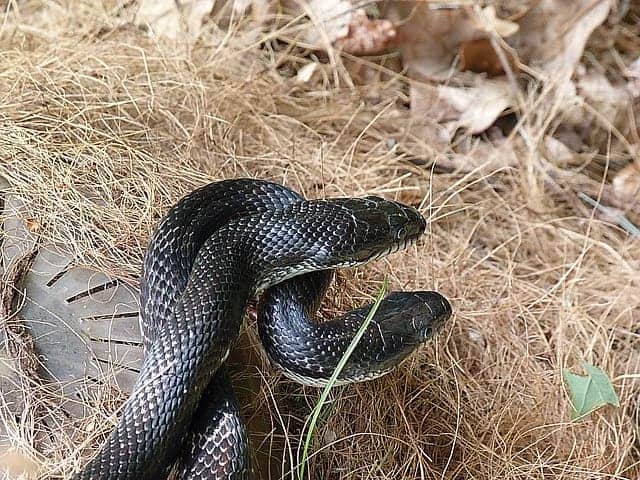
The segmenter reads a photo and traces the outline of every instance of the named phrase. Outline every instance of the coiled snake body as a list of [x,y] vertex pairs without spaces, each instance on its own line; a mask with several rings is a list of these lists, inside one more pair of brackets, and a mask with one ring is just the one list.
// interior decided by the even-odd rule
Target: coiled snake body
[[[95,458],[74,478],[79,479],[164,479],[177,461],[176,471],[179,478],[242,479],[249,475],[246,434],[225,371],[221,367],[239,330],[248,301],[257,293],[271,286],[262,303],[260,335],[270,356],[289,376],[311,384],[322,384],[335,366],[332,359],[339,358],[355,332],[362,312],[335,324],[322,330],[308,328],[310,315],[323,295],[327,281],[327,270],[364,264],[414,242],[424,232],[425,220],[414,208],[376,197],[308,201],[283,186],[253,179],[236,179],[209,184],[182,198],[163,218],[150,242],[144,261],[141,297],[141,325],[147,353],[134,391],[125,405],[119,423]],[[401,327],[388,326],[384,318],[371,326],[343,381],[355,381],[383,374],[394,366],[450,316],[449,302],[435,292],[415,292],[413,306],[393,298],[380,307],[392,316],[406,315]],[[301,331],[288,335],[292,327]],[[197,408],[197,422],[191,423]],[[293,307],[281,311],[285,303]]]

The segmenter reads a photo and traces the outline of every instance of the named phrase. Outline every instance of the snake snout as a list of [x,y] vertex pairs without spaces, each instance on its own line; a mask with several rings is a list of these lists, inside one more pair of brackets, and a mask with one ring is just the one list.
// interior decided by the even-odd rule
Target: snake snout
[[376,209],[380,211],[386,218],[386,222],[398,242],[414,241],[426,230],[426,220],[416,208],[394,201],[384,199],[379,197],[369,196],[364,199],[374,204]]
[[418,291],[412,293],[416,303],[413,323],[419,336],[421,341],[425,341],[438,333],[451,317],[452,313],[452,308],[450,302],[442,295],[434,291]]
[[450,318],[452,314],[452,309],[448,300],[440,294],[434,291],[417,291],[413,292],[393,292],[384,301],[381,308],[385,316],[391,318],[403,318],[403,322],[393,323],[390,329],[403,331],[403,336],[413,345],[423,343],[437,334]]
[[405,248],[414,243],[426,229],[426,221],[417,209],[397,202],[377,197],[370,196],[365,198],[340,200],[341,206],[349,211],[355,223],[355,229],[354,257],[357,263],[362,263],[377,259]]
[[446,324],[452,313],[451,305],[446,298],[434,291],[417,291],[415,292],[392,292],[381,303],[374,319],[388,335],[397,335],[403,339],[401,348],[408,348],[407,352],[436,335],[442,327]]
[[411,206],[401,205],[407,217],[406,237],[409,239],[414,240],[424,233],[426,229],[426,220],[418,210]]

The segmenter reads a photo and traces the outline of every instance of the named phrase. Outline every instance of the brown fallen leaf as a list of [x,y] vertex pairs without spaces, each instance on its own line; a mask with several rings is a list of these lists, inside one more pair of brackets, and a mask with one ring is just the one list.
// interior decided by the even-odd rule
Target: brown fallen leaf
[[267,19],[269,14],[274,6],[270,0],[233,0],[233,9],[236,15],[241,16],[246,14],[250,9],[253,19],[260,23],[264,23]]
[[195,0],[179,3],[174,0],[142,0],[135,17],[135,24],[147,27],[155,35],[174,39],[186,33],[190,38],[195,38],[199,35],[204,19],[212,10],[215,0]]
[[411,106],[412,116],[419,117],[427,117],[441,123],[449,123],[449,131],[452,136],[458,128],[464,128],[468,133],[475,134],[482,132],[491,126],[504,110],[515,104],[514,96],[510,84],[505,80],[488,80],[480,82],[475,87],[451,87],[442,85],[412,84],[411,93]]
[[503,140],[490,143],[486,142],[475,142],[471,149],[463,153],[458,153],[438,160],[438,165],[442,167],[449,168],[459,171],[466,172],[478,169],[482,169],[486,171],[494,170],[506,167],[513,167],[518,165],[520,161],[520,156],[518,152],[521,147],[514,141]]
[[[485,8],[436,8],[431,2],[392,2],[388,15],[396,24],[398,33],[397,38],[409,76],[416,79],[436,81],[443,81],[449,78],[456,70],[454,62],[461,45],[489,39],[494,35],[503,36],[513,35],[520,27],[515,23],[497,18],[495,10],[491,5]],[[469,62],[469,54],[467,50],[467,65]]]
[[396,31],[392,22],[388,20],[370,20],[363,9],[358,9],[353,16],[351,21],[348,26],[348,33],[344,37],[338,38],[335,42],[335,46],[346,52],[356,55],[370,55],[384,51],[396,37]]
[[578,154],[562,142],[550,135],[545,135],[542,146],[543,153],[545,158],[554,165],[563,168],[570,166],[574,161]]
[[[460,64],[460,70],[478,73],[485,73],[490,77],[500,76],[505,74],[505,70],[500,57],[494,48],[490,39],[478,39],[462,43],[459,48]],[[508,63],[512,70],[516,70],[516,62],[513,56],[507,54]]]
[[305,1],[289,0],[283,2],[283,6],[294,14],[304,14],[308,16],[311,21],[303,35],[304,42],[309,44],[319,49],[328,49],[336,40],[346,37],[349,33],[349,26],[354,16],[354,9],[352,3],[348,0],[315,0]]
[[417,119],[424,118],[439,123],[447,123],[456,120],[459,116],[459,111],[442,97],[440,95],[438,86],[426,83],[412,83],[410,93],[410,102],[411,115]]
[[494,6],[490,5],[481,10],[478,6],[474,11],[474,20],[478,27],[488,33],[488,37],[465,42],[460,45],[460,70],[487,74],[491,77],[499,76],[505,74],[505,66],[503,61],[508,63],[511,71],[515,71],[518,63],[513,52],[504,50],[500,52],[496,51],[496,44],[491,36],[506,38],[515,34],[519,29],[519,25],[514,22],[498,18]]
[[9,355],[0,350],[0,378],[5,377],[9,377],[15,371],[15,367],[13,366],[13,362]]
[[221,1],[215,1],[210,13],[211,19],[223,30],[227,30],[231,27],[233,23],[237,23],[238,19],[249,16],[258,25],[264,25],[275,11],[277,0],[223,0]]
[[541,0],[518,21],[520,27],[519,32],[507,39],[508,43],[517,49],[521,60],[533,67],[541,70],[543,74],[555,76],[563,76],[572,74],[581,57],[588,39],[594,30],[605,21],[611,7],[611,0],[580,0],[569,2],[562,0]]
[[388,55],[378,61],[374,64],[364,59],[359,59],[355,57],[347,57],[343,58],[343,63],[355,85],[367,85],[368,88],[363,90],[363,95],[367,98],[373,99],[378,97],[383,84],[393,79],[396,73],[402,72],[402,62],[399,55]]
[[395,2],[390,6],[389,17],[397,24],[398,40],[405,67],[411,78],[423,80],[443,81],[450,77],[453,63],[458,47],[461,43],[487,37],[486,33],[478,28],[466,10],[460,8],[435,10],[424,4],[418,5],[414,2]]
[[579,76],[577,80],[577,91],[591,106],[597,110],[600,115],[614,125],[619,118],[627,108],[631,101],[631,97],[627,89],[625,84],[613,85],[605,75],[604,73],[597,71],[589,71],[584,74]]
[[307,2],[292,0],[286,0],[281,3],[291,14],[306,14],[311,20],[303,36],[305,42],[317,48],[326,50],[330,45],[346,52],[356,55],[364,55],[378,53],[386,49],[397,33],[392,21],[384,19],[376,20],[369,19],[364,9],[355,7],[350,0],[312,0]]
[[478,7],[474,9],[474,21],[478,26],[481,29],[489,33],[494,33],[503,38],[509,37],[517,32],[520,28],[518,24],[512,21],[499,18],[493,5],[489,5],[482,10]]
[[600,142],[604,148],[612,126],[624,130],[628,117],[628,110],[631,104],[631,97],[624,83],[612,84],[604,74],[595,70],[588,70],[580,63],[576,68],[572,79],[565,78],[555,85],[555,99],[557,111],[562,112],[562,122],[555,130],[554,136],[576,152],[585,152],[585,146]]

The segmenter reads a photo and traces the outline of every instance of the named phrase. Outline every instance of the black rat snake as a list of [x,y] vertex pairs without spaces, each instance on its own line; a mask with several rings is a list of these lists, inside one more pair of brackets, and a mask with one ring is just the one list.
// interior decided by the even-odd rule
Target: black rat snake
[[[415,242],[425,229],[426,222],[415,208],[377,197],[307,200],[281,185],[253,179],[239,179],[211,183],[185,196],[164,216],[151,240],[144,260],[141,296],[141,324],[146,352],[143,366],[131,397],[126,401],[119,423],[99,452],[75,479],[164,479],[171,472],[180,479],[244,479],[249,477],[247,436],[223,364],[232,343],[238,335],[247,304],[256,293],[267,289],[259,310],[259,334],[272,361],[289,376],[309,385],[322,385],[328,379],[362,321],[368,306],[349,313],[340,319],[317,325],[309,318],[317,308],[331,277],[327,270],[364,264]],[[340,378],[343,383],[376,377],[389,371],[440,327],[451,314],[451,307],[445,298],[434,292],[392,293],[383,303]]]

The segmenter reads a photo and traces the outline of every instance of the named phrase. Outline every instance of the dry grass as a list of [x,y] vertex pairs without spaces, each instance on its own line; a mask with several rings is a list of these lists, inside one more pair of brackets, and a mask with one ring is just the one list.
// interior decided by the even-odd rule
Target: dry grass
[[[456,313],[452,326],[395,373],[370,383],[334,389],[331,415],[320,425],[310,464],[311,479],[424,479],[639,478],[638,414],[640,244],[615,226],[592,217],[550,187],[537,144],[514,137],[520,167],[497,167],[495,162],[468,171],[432,168],[437,158],[421,140],[406,133],[412,128],[404,107],[406,87],[403,79],[377,83],[375,96],[349,84],[342,72],[304,88],[285,76],[282,65],[303,65],[309,52],[273,42],[259,43],[255,32],[233,34],[224,42],[212,27],[189,51],[156,41],[125,22],[130,10],[115,3],[69,2],[59,6],[26,1],[13,8],[0,29],[0,173],[25,200],[28,213],[42,237],[73,246],[81,262],[136,281],[148,235],[161,214],[186,191],[214,179],[249,176],[279,181],[311,197],[378,194],[419,205],[431,224],[419,246],[363,269],[341,273],[329,312],[364,302],[387,274],[393,289],[438,289],[450,299]],[[291,479],[302,427],[319,394],[282,378],[254,354],[251,368],[237,368],[236,383],[252,426],[254,448],[272,455],[270,468]],[[25,458],[27,474],[38,464],[40,478],[62,478],[83,461],[104,436],[83,434],[88,424],[112,424],[113,401],[105,400],[82,426],[58,417],[54,448],[40,446],[42,391],[24,381],[22,387],[29,402],[21,420],[0,414],[13,448],[0,462]],[[569,422],[570,405],[560,372],[564,366],[575,370],[585,361],[599,366],[612,377],[622,405],[619,409],[605,408],[579,424]],[[531,110],[522,131],[535,140],[556,111]],[[258,345],[251,327],[240,351],[249,355]],[[598,191],[599,181],[576,176],[580,183]],[[565,175],[562,186],[571,189],[572,175]],[[403,148],[389,148],[392,138]],[[73,426],[73,435],[60,426]]]

